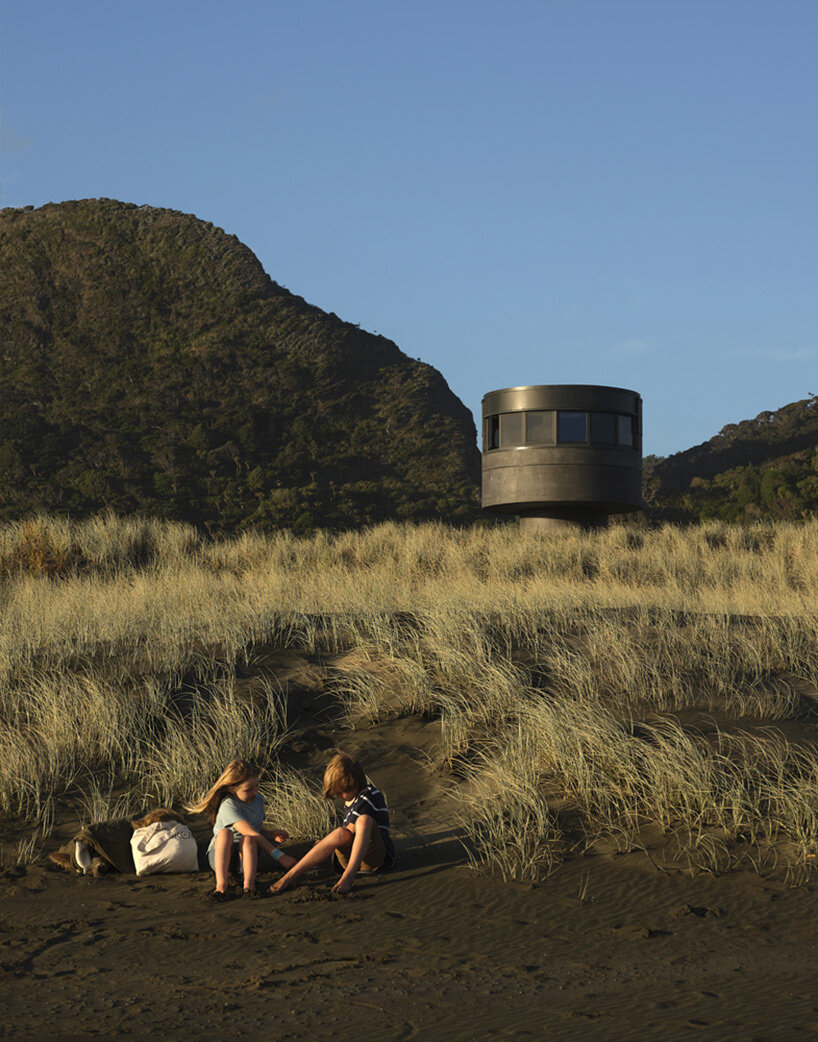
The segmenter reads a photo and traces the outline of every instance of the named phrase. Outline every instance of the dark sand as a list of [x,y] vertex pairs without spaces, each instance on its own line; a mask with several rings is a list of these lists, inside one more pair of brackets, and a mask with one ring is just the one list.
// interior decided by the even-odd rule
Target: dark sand
[[[361,878],[349,898],[331,899],[329,872],[284,895],[212,905],[204,899],[213,885],[210,875],[77,878],[41,862],[24,869],[6,868],[0,876],[0,961],[3,989],[0,1037],[18,1040],[152,1038],[351,1039],[374,1042],[408,1039],[687,1039],[693,1036],[744,1041],[818,1036],[818,892],[812,883],[792,889],[781,874],[766,878],[750,871],[694,875],[679,866],[658,867],[646,854],[599,853],[572,859],[537,887],[491,881],[467,869],[446,808],[445,778],[422,765],[437,737],[437,723],[397,718],[353,733],[320,726],[304,728],[291,759],[316,771],[336,744],[359,754],[375,782],[387,791],[393,811],[400,866],[382,877]],[[77,822],[66,819],[60,827],[68,835]]]

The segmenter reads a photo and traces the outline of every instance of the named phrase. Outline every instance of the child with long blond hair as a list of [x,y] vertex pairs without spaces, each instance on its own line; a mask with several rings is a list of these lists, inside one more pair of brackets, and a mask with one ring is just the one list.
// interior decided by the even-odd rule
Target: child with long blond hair
[[296,864],[295,859],[281,851],[276,845],[287,840],[288,834],[284,829],[264,830],[264,802],[259,790],[259,769],[241,758],[230,762],[215,783],[198,803],[190,805],[187,809],[193,812],[208,814],[213,824],[213,833],[208,850],[208,861],[216,876],[216,885],[211,897],[219,902],[227,898],[228,873],[241,874],[243,881],[244,897],[256,897],[255,881],[260,862],[263,871],[275,864],[287,870]]

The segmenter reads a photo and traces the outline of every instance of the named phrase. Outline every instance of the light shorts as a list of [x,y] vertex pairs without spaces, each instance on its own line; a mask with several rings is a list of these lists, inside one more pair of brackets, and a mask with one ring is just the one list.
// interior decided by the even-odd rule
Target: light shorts
[[[268,874],[279,870],[278,860],[266,852],[258,851],[257,872],[261,874]],[[242,859],[240,853],[240,843],[234,841],[228,871],[232,876],[243,876]],[[215,870],[215,846],[208,849],[208,860],[211,870]]]
[[[241,859],[239,851],[239,842],[234,842],[232,846],[230,862],[228,870],[229,874],[238,875],[242,875]],[[215,844],[209,848],[207,854],[208,860],[211,870],[215,870]]]

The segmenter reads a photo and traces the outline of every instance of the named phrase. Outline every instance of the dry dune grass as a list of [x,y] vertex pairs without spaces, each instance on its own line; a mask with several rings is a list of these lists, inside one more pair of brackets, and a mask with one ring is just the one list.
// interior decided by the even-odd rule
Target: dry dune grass
[[460,780],[453,786],[473,865],[509,878],[538,878],[570,850],[611,836],[625,848],[638,844],[648,826],[674,836],[690,864],[716,868],[745,857],[758,866],[786,853],[794,876],[804,876],[815,852],[818,758],[811,746],[794,747],[772,734],[695,730],[672,714],[693,712],[770,721],[809,717],[818,680],[818,620],[812,591],[818,588],[818,523],[734,528],[720,524],[649,531],[619,526],[595,535],[525,536],[513,528],[382,525],[366,532],[299,540],[286,533],[207,542],[186,526],[106,517],[77,524],[45,518],[0,528],[0,810],[38,823],[46,833],[59,795],[78,792],[96,817],[116,800],[182,802],[204,788],[227,760],[240,753],[264,762],[276,817],[295,834],[312,835],[325,826],[325,807],[278,755],[286,734],[286,695],[272,678],[249,694],[236,686],[236,673],[261,646],[332,658],[325,683],[353,724],[400,712],[441,719],[441,764]]

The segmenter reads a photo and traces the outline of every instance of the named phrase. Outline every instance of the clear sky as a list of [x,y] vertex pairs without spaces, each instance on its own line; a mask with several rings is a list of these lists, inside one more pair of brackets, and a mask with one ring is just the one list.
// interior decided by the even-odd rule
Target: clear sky
[[645,401],[645,451],[665,455],[704,441],[723,426],[817,392],[818,334],[818,0],[233,0],[0,0],[1,205],[20,206],[100,196],[188,211],[235,234],[255,252],[272,278],[317,306],[393,339],[405,353],[433,364],[478,418],[482,394],[497,387],[531,383],[603,383],[638,389]]

